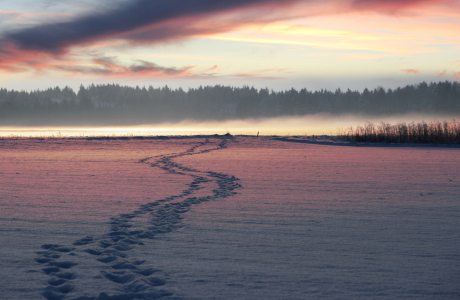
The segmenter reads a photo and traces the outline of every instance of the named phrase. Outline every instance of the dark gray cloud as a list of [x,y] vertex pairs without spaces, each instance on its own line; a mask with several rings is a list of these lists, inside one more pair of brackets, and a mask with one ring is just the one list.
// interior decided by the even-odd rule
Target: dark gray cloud
[[136,64],[129,67],[129,72],[132,73],[159,73],[167,75],[177,75],[182,73],[188,70],[193,67],[176,68],[174,67],[164,67],[157,65],[157,64],[145,61],[139,60]]
[[[65,21],[42,24],[3,33],[0,38],[0,45],[8,44],[22,50],[46,52],[55,54],[64,53],[69,47],[112,38],[120,38],[130,40],[134,42],[154,42],[186,37],[196,34],[206,34],[232,30],[231,24],[216,23],[207,28],[193,26],[198,22],[217,13],[232,12],[248,8],[263,7],[268,7],[271,13],[295,3],[301,3],[316,2],[316,0],[162,0],[133,0],[121,2],[117,0],[112,2],[112,9],[107,9],[106,2],[94,8],[98,11]],[[352,0],[346,1],[331,0],[323,2],[332,2],[339,6],[347,3],[356,9],[374,10],[384,12],[394,12],[401,8],[432,3],[447,2],[452,0]],[[59,3],[54,0],[47,0],[46,5],[52,5]],[[263,19],[260,14],[253,19]],[[243,21],[249,21],[248,17]]]
[[[208,0],[133,0],[123,4],[119,4],[113,9],[109,11],[98,12],[82,16],[69,21],[43,24],[3,34],[2,43],[8,42],[21,50],[30,50],[54,53],[64,53],[69,46],[88,43],[130,33],[134,34],[137,30],[163,22],[185,17],[194,17],[262,5],[278,5],[283,6],[298,0]],[[170,38],[175,35],[184,35],[170,29],[157,32],[159,38]],[[156,37],[150,32],[149,38]]]
[[145,76],[149,77],[156,76],[180,76],[193,68],[192,66],[188,66],[181,68],[161,66],[155,63],[141,60],[137,60],[134,64],[129,65],[121,64],[117,61],[115,57],[100,57],[93,60],[93,66],[67,65],[63,65],[53,66],[52,68],[57,70],[87,75],[121,76]]

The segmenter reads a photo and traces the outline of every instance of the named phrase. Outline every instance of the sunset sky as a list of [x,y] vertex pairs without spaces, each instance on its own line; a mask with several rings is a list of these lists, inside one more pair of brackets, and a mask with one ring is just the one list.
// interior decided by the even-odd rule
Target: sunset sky
[[114,83],[133,86],[155,86],[190,87],[219,84],[237,86],[247,85],[277,90],[294,88],[321,89],[350,88],[359,90],[381,86],[389,88],[426,81],[460,80],[460,1],[438,0],[333,0],[327,1],[208,0],[15,0],[0,0],[0,88],[27,90],[67,85],[75,89],[80,85]]

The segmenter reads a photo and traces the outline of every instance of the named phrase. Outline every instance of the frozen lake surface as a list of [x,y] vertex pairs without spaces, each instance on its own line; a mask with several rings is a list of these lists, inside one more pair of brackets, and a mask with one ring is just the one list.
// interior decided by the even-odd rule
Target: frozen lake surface
[[359,147],[328,143],[306,143],[301,139],[281,140],[270,137],[237,137],[230,138],[72,139],[0,139],[0,229],[0,299],[77,299],[81,300],[172,299],[460,299],[460,147]]

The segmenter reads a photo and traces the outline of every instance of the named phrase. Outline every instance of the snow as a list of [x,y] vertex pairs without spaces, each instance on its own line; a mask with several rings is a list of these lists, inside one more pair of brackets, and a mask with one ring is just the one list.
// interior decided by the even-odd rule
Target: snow
[[351,299],[362,298],[393,299],[422,298],[455,299],[460,297],[460,234],[458,230],[460,223],[460,153],[458,148],[440,147],[344,147],[326,140],[306,143],[299,138],[247,137],[210,137],[197,138],[101,139],[0,139],[1,182],[0,211],[1,299],[242,299]]

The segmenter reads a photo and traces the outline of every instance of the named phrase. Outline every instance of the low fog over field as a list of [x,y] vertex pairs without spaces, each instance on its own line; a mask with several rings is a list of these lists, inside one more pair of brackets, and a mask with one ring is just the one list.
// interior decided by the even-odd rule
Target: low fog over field
[[[265,123],[264,119],[281,118],[282,122],[296,124],[305,120],[304,116],[313,116],[310,120],[317,122],[329,123],[328,128],[322,129],[327,133],[336,128],[325,116],[331,116],[335,123],[339,120],[351,120],[350,115],[359,116],[356,120],[370,120],[378,122],[384,119],[393,118],[398,121],[417,121],[421,118],[407,119],[401,115],[419,115],[425,118],[442,118],[460,115],[460,83],[446,81],[428,84],[424,82],[395,89],[376,88],[372,90],[365,89],[361,92],[348,90],[344,91],[338,89],[334,91],[323,90],[313,91],[292,89],[278,92],[267,89],[257,89],[246,86],[240,88],[221,85],[192,88],[186,91],[179,89],[144,87],[131,87],[116,85],[91,85],[87,87],[81,86],[77,94],[70,88],[54,88],[29,92],[0,89],[0,125],[7,126],[123,126],[168,123],[176,124],[188,120],[192,122],[250,120],[248,124]],[[285,122],[287,117],[295,117],[294,121]],[[273,126],[279,127],[275,119]],[[264,130],[255,128],[255,131]]]
[[178,122],[165,122],[157,124],[146,124],[134,126],[34,126],[6,126],[0,127],[0,136],[5,137],[82,137],[105,136],[119,136],[198,135],[224,134],[229,133],[234,135],[337,135],[370,123],[377,127],[383,122],[392,124],[418,122],[448,121],[459,120],[458,116],[453,115],[435,116],[431,115],[413,114],[394,116],[374,116],[344,115],[336,116],[329,114],[317,114],[298,117],[284,117],[218,121],[204,121],[186,120]]

